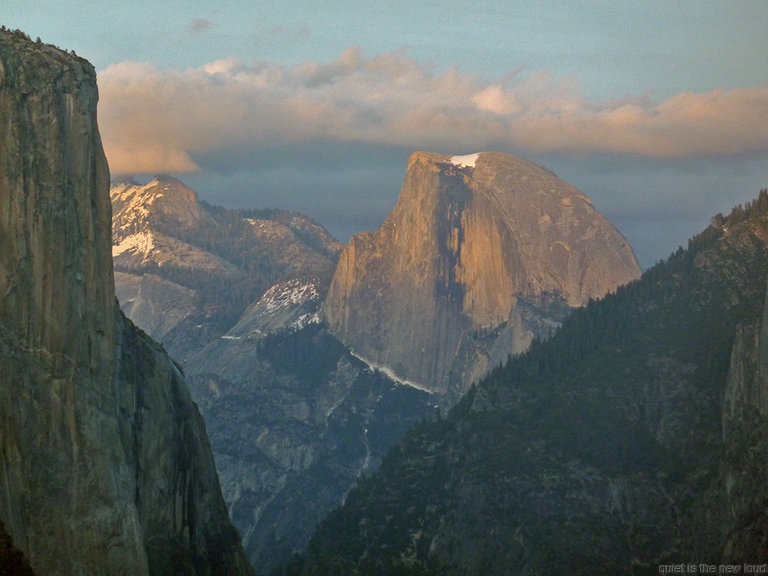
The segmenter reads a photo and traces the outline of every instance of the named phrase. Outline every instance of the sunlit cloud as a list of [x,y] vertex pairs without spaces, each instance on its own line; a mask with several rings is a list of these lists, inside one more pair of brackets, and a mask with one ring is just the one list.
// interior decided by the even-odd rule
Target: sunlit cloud
[[656,103],[647,97],[608,102],[586,102],[572,79],[554,77],[546,71],[511,74],[501,80],[486,82],[455,68],[436,72],[398,51],[366,58],[359,49],[352,46],[331,62],[307,62],[291,67],[267,63],[246,63],[232,57],[180,72],[132,62],[115,64],[100,72],[100,127],[113,173],[184,172],[198,169],[194,160],[212,152],[260,148],[309,141],[355,142],[457,152],[487,149],[512,149],[523,152],[610,153],[662,158],[745,154],[768,150],[768,86],[700,93],[682,93]]

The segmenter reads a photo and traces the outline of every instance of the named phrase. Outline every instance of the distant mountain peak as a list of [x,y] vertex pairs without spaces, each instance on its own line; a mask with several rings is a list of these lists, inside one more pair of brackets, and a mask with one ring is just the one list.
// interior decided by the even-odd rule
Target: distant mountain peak
[[[544,338],[559,324],[569,307],[581,306],[638,277],[641,272],[626,240],[592,205],[585,195],[541,165],[509,154],[486,152],[455,156],[420,151],[411,155],[398,203],[377,232],[355,235],[341,256],[324,308],[328,323],[342,340],[374,363],[391,367],[399,377],[417,381],[444,393],[449,386],[465,387],[507,354],[523,352],[534,337]],[[487,350],[497,338],[497,352]]]
[[113,217],[113,256],[118,267],[132,268],[153,264],[162,265],[175,263],[186,267],[193,266],[229,274],[234,271],[233,267],[222,260],[182,241],[178,237],[188,231],[196,229],[210,222],[211,218],[199,205],[196,192],[173,177],[159,175],[145,185],[127,182],[114,183],[110,191]]
[[125,182],[113,186],[111,192],[114,214],[119,223],[125,221],[132,222],[137,218],[149,223],[185,228],[193,227],[199,224],[207,217],[199,205],[197,193],[180,181],[170,176],[158,175],[145,185]]
[[111,177],[110,184],[111,187],[124,186],[137,186],[138,182],[130,175],[117,175]]

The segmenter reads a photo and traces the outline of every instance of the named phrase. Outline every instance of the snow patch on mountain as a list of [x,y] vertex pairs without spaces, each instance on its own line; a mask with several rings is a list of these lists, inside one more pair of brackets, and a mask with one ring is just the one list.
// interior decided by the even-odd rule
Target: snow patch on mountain
[[141,255],[146,261],[155,248],[154,237],[150,231],[144,231],[126,237],[121,239],[117,244],[113,245],[112,250],[113,257],[117,257],[125,252],[131,252],[136,255]]
[[276,284],[269,289],[254,303],[250,305],[236,325],[228,332],[227,337],[257,337],[280,329],[298,330],[310,324],[320,322],[319,313],[320,295],[314,282],[295,279]]
[[110,193],[112,202],[120,206],[120,232],[137,223],[141,222],[148,217],[150,211],[149,209],[158,199],[163,197],[163,193],[151,190],[146,187],[135,185],[122,184],[111,189]]
[[475,154],[453,156],[450,158],[450,162],[455,165],[459,167],[475,167],[476,162],[479,157],[480,153],[473,153]]
[[267,291],[260,300],[266,311],[269,313],[284,309],[293,305],[300,304],[318,298],[319,294],[314,283],[308,283],[297,280],[291,280],[284,283],[276,284]]
[[384,374],[389,378],[397,383],[431,394],[434,392],[424,385],[420,383],[398,377],[392,369],[386,366],[374,363],[360,355],[353,350],[349,351],[354,357],[363,362],[371,369],[378,371]]

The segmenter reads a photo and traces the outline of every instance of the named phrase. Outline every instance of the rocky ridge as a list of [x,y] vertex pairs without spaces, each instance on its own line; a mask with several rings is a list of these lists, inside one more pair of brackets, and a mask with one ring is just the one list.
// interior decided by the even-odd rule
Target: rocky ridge
[[0,31],[0,238],[0,383],[0,522],[37,574],[252,574],[236,533],[227,516],[202,419],[191,400],[179,369],[157,345],[123,318],[115,302],[110,245],[109,175],[96,124],[96,75],[90,63],[51,46],[32,42],[24,34]]
[[316,284],[296,279],[292,279],[277,283],[271,287],[255,302],[248,307],[238,321],[222,338],[235,339],[246,337],[255,337],[284,330],[298,330],[309,324],[320,322],[319,310],[322,300]]
[[545,338],[559,325],[568,310],[600,297],[639,276],[639,269],[628,243],[581,193],[542,167],[510,155],[489,152],[456,157],[420,152],[411,155],[398,204],[377,232],[356,234],[342,253],[323,310],[326,321],[343,342],[374,363],[390,367],[400,378],[415,381],[455,401],[469,384],[508,355],[524,351],[534,337]]
[[130,179],[114,180],[111,190],[113,221],[113,254],[118,298],[125,313],[152,336],[162,341],[174,356],[182,361],[229,330],[246,309],[275,284],[282,281],[295,281],[325,292],[341,247],[321,226],[300,213],[277,210],[228,210],[199,202],[197,193],[172,176],[159,175],[143,186]]

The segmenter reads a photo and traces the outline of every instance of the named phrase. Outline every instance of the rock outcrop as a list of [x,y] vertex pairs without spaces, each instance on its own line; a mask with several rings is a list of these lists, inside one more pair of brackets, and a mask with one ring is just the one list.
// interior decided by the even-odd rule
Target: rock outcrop
[[489,368],[513,353],[524,351],[534,337],[545,337],[558,325],[569,308],[581,306],[640,276],[638,265],[627,242],[583,194],[542,167],[514,156],[488,152],[465,157],[455,157],[419,152],[411,156],[398,204],[377,232],[356,234],[342,254],[323,311],[332,329],[359,354],[378,364],[391,367],[399,377],[419,382],[454,399]]
[[227,515],[202,420],[192,402],[179,369],[158,345],[124,319],[115,302],[110,245],[109,174],[96,123],[97,88],[94,69],[84,60],[16,33],[0,32],[0,322],[0,521],[37,574],[73,574],[249,574],[253,573]]
[[726,455],[722,473],[722,482],[725,488],[725,531],[727,535],[723,560],[729,563],[737,563],[747,560],[759,564],[768,562],[768,513],[765,506],[765,497],[768,491],[768,297],[762,317],[751,324],[741,326],[737,332],[731,356],[729,375],[723,399],[722,418],[723,441]]

